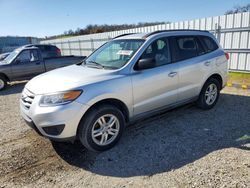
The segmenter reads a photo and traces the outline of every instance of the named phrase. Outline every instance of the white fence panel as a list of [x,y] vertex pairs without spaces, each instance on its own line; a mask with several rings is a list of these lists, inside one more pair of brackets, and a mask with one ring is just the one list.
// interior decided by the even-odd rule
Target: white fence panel
[[40,42],[42,43],[53,44],[57,46],[61,49],[63,55],[88,55],[94,51],[97,48],[109,40],[119,35],[130,33],[140,33],[153,32],[158,30],[181,29],[193,29],[208,30],[214,33],[223,48],[230,53],[229,69],[237,71],[243,71],[250,72],[250,11],[245,13],[240,13],[236,14],[226,15],[183,21],[167,24],[130,29],[96,34],[85,35],[52,40],[47,40]]

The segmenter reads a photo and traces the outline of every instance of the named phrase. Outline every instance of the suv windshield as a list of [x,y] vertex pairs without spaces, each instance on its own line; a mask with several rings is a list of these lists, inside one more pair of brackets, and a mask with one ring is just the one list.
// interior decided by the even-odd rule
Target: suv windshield
[[105,44],[92,54],[85,60],[85,65],[88,66],[99,68],[110,69],[118,69],[124,66],[131,58],[144,42],[146,40],[134,39],[125,39],[121,40],[114,40],[109,42]]

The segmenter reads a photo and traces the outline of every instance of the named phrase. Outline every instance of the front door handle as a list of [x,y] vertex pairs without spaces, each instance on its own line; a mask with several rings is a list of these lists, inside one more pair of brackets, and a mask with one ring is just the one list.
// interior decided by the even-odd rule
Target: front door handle
[[172,72],[168,74],[169,77],[173,77],[177,75],[177,72]]
[[208,61],[204,63],[205,66],[209,66],[211,63],[212,62]]

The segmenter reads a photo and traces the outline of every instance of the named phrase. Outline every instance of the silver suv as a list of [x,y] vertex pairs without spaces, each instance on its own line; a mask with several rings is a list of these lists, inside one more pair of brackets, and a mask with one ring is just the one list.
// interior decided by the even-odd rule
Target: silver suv
[[120,36],[104,44],[81,63],[51,71],[38,76],[29,81],[24,88],[20,102],[21,113],[26,122],[40,134],[50,139],[57,140],[72,140],[79,139],[86,148],[96,151],[106,150],[115,145],[121,136],[126,124],[164,110],[195,101],[199,107],[206,110],[212,108],[218,100],[220,91],[226,84],[227,74],[228,54],[223,51],[213,35],[206,31],[188,30],[171,30],[169,31],[161,31],[145,34],[132,34]]

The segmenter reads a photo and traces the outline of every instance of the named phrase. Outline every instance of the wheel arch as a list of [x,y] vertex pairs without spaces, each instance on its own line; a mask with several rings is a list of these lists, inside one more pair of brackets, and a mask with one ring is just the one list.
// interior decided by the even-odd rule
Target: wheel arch
[[218,81],[220,85],[220,91],[223,87],[223,80],[222,76],[218,73],[214,73],[210,75],[204,80],[206,81],[203,81],[203,83],[200,90],[200,93],[204,85],[209,79],[213,78],[217,80],[218,80]]
[[223,84],[223,80],[221,75],[217,73],[213,74],[206,80],[206,81],[212,78],[217,80],[219,82],[220,86],[220,91],[222,88]]
[[[204,81],[204,82],[201,88],[198,99],[196,102],[197,105],[202,109],[207,110],[212,108],[216,103],[218,99],[219,95],[219,90],[221,90],[223,85],[223,79],[220,74],[215,73],[211,75]],[[214,101],[210,104],[206,103],[205,101],[206,99],[204,97],[208,85],[206,84],[214,83],[208,80],[212,80],[210,79],[214,79],[219,82],[219,87],[217,91],[218,94]]]
[[7,81],[8,83],[10,81],[9,77],[5,74],[4,73],[0,73],[0,76],[4,77]]
[[108,99],[103,99],[96,102],[89,107],[82,117],[78,125],[77,130],[77,134],[78,136],[79,127],[80,123],[85,119],[91,110],[93,110],[93,109],[105,104],[112,105],[118,108],[123,114],[125,118],[125,122],[128,123],[129,121],[129,110],[125,103],[118,99],[114,98],[106,98]]
[[129,120],[129,110],[126,104],[120,100],[115,98],[106,98],[108,99],[103,99],[93,104],[87,111],[92,109],[93,108],[94,108],[101,105],[106,104],[112,105],[118,108],[124,115],[126,122],[130,121]]

